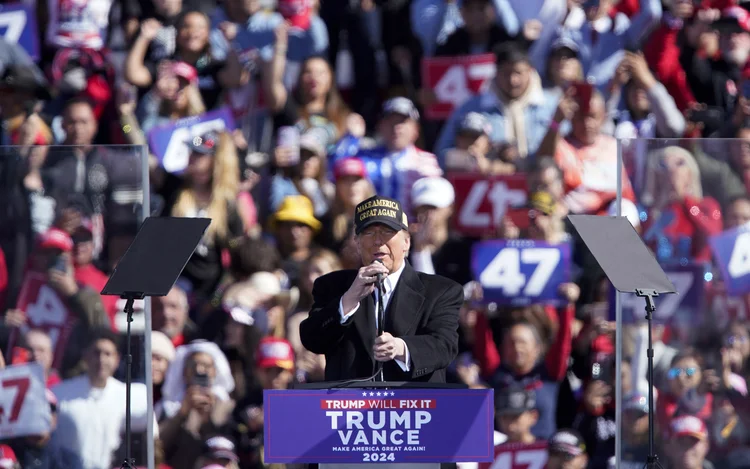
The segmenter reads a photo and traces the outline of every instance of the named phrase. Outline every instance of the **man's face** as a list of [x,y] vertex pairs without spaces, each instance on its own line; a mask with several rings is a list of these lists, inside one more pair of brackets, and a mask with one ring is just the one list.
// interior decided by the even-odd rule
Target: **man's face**
[[511,367],[521,370],[531,369],[536,363],[539,358],[541,352],[541,348],[538,340],[533,330],[528,325],[516,325],[507,332],[503,342],[503,356]]
[[84,266],[89,265],[93,261],[94,245],[93,241],[89,239],[90,240],[76,240],[74,245],[73,258],[74,262],[76,266]]
[[731,32],[727,31],[720,34],[720,49],[725,60],[730,63],[741,68],[745,65],[750,57],[750,33],[742,31],[735,31]]
[[573,136],[578,140],[585,145],[592,145],[600,134],[601,130],[606,114],[605,104],[603,98],[598,94],[594,94],[591,99],[588,112],[584,112],[584,109],[580,109],[575,114],[572,120],[572,126]]
[[290,252],[307,249],[311,246],[313,235],[313,230],[307,224],[296,222],[279,222],[277,225],[277,233],[278,241],[283,251]]
[[355,237],[359,254],[362,261],[363,265],[368,265],[379,259],[392,274],[402,266],[410,247],[410,238],[407,232],[404,230],[397,231],[384,225],[376,223],[365,228],[361,233]]
[[42,365],[42,366],[46,373],[51,367],[53,359],[52,344],[49,336],[42,331],[32,330],[27,333],[25,340],[27,345],[31,352],[34,361]]
[[564,188],[561,172],[554,167],[547,167],[540,171],[530,174],[530,189],[532,192],[536,192],[540,191],[547,192],[553,196],[556,201],[561,201],[564,195]]
[[97,132],[98,126],[97,120],[91,107],[87,104],[79,103],[68,107],[63,116],[62,127],[66,134],[65,144],[86,146],[91,144]]
[[174,287],[167,296],[155,298],[152,305],[153,315],[153,329],[165,333],[168,337],[173,338],[183,332],[187,320],[188,312],[187,303],[184,292]]
[[437,208],[437,207],[426,205],[415,207],[415,214],[419,223],[429,223],[429,226],[436,231],[442,231],[447,230],[450,218],[453,212],[452,207]]
[[531,77],[532,67],[527,61],[520,61],[513,63],[507,63],[499,64],[497,68],[496,83],[497,87],[510,99],[514,99],[518,98],[524,94],[528,88]]
[[692,436],[681,436],[671,440],[668,446],[672,462],[678,467],[682,469],[702,469],[709,446],[708,442],[706,438],[699,439]]
[[88,374],[91,379],[95,378],[105,380],[113,376],[119,364],[119,353],[114,343],[109,340],[101,339],[91,345],[86,352],[85,357],[85,362],[87,366]]
[[418,138],[419,134],[417,122],[409,117],[399,114],[389,114],[384,116],[379,125],[379,133],[388,149],[392,151],[400,151],[414,144]]
[[508,442],[521,442],[523,437],[529,433],[531,428],[536,424],[538,415],[536,411],[524,411],[524,412],[513,414],[499,414],[497,420],[500,431],[508,436]]
[[743,199],[738,199],[731,204],[724,213],[725,224],[725,228],[728,229],[734,228],[750,222],[750,201]]

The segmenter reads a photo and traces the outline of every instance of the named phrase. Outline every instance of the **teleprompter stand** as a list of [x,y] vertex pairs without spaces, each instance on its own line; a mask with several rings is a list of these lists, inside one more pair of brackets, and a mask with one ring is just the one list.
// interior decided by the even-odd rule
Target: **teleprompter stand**
[[124,310],[127,317],[126,346],[126,381],[125,446],[126,458],[121,467],[127,469],[132,469],[136,466],[131,454],[131,388],[132,382],[131,325],[135,300],[151,296],[166,296],[169,292],[189,260],[212,220],[203,218],[156,218],[150,217],[145,219],[132,243],[114,270],[109,280],[101,292],[102,295],[115,295],[127,301]]
[[625,217],[613,217],[582,215],[569,215],[569,219],[584,242],[616,290],[622,293],[634,293],[645,300],[646,319],[648,324],[648,347],[647,351],[649,388],[648,392],[649,450],[644,468],[651,469],[662,467],[655,452],[654,437],[654,402],[653,398],[654,378],[654,355],[652,337],[652,321],[655,310],[654,298],[662,294],[676,293],[676,289],[630,223]]

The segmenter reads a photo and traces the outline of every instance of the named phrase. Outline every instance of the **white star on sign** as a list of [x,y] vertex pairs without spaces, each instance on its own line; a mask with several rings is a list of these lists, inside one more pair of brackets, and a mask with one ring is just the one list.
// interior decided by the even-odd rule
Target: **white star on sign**
[[367,392],[363,392],[362,395],[364,397],[366,397],[367,396]]
[[391,396],[395,396],[395,392],[391,392],[390,394]]
[[370,396],[374,396],[374,393],[372,392],[369,393]]
[[377,392],[376,394],[377,396],[381,396],[381,392]]

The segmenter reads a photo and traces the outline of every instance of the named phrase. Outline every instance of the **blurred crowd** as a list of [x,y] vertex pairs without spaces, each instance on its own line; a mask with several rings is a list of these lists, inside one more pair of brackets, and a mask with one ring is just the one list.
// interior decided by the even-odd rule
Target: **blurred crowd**
[[[151,360],[155,467],[180,469],[272,467],[263,462],[263,391],[324,380],[325,358],[303,349],[298,329],[311,307],[314,280],[337,269],[361,267],[353,236],[353,207],[375,193],[400,200],[409,216],[412,265],[419,271],[444,275],[464,285],[465,299],[460,318],[460,354],[448,371],[451,381],[496,389],[496,444],[549,442],[549,468],[596,469],[615,467],[614,352],[623,347],[622,468],[644,467],[648,447],[646,333],[640,302],[616,344],[611,285],[566,218],[568,214],[615,215],[618,184],[622,187],[622,211],[663,266],[705,266],[705,275],[692,279],[697,292],[654,330],[657,450],[665,469],[750,468],[750,411],[746,381],[750,375],[749,291],[728,293],[709,240],[750,220],[750,4],[731,0],[136,0],[4,1],[0,16],[19,10],[35,29],[0,37],[0,346],[8,366],[37,361],[44,369],[53,422],[51,432],[2,441],[0,468],[110,469],[121,464],[124,425],[123,301],[98,294],[146,216],[210,217],[211,225],[170,294],[150,300],[152,330],[145,330],[146,303],[137,302],[133,413],[137,466],[147,466],[145,360]],[[519,240],[572,248],[570,275],[555,285],[559,297],[550,303],[493,299],[472,267],[472,248],[486,240]],[[435,65],[472,63],[488,64],[495,76],[476,89],[467,85],[473,74],[459,67],[457,83],[435,82]],[[150,334],[152,356],[143,356],[144,334]],[[476,221],[490,220],[479,234]]]

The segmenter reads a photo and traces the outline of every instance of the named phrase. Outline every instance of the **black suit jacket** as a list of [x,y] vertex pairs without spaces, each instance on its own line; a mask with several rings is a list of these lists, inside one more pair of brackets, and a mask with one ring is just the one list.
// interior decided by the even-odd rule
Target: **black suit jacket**
[[[458,283],[444,277],[416,272],[407,262],[385,311],[385,331],[405,341],[410,355],[410,371],[405,373],[395,361],[383,363],[384,379],[388,381],[406,381],[445,382],[445,368],[456,358],[458,347],[458,324],[459,310],[463,301],[463,289]],[[342,296],[349,289],[357,274],[357,270],[344,270],[328,274],[317,279],[313,288],[313,306],[308,318],[301,323],[300,334],[302,343],[309,351],[326,355],[325,380],[330,381],[365,378],[374,374],[376,366],[372,350],[376,336],[374,299],[371,295],[361,300],[359,308],[346,323],[341,324],[339,305]]]

